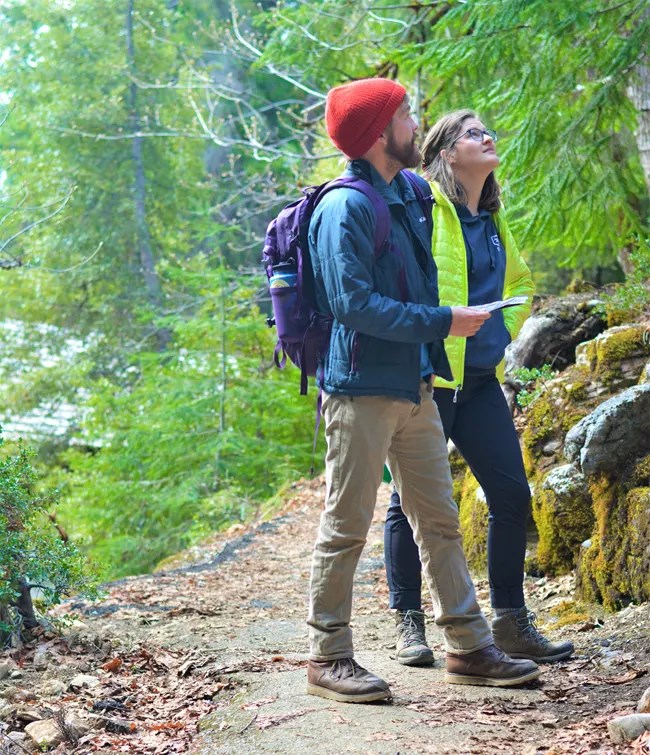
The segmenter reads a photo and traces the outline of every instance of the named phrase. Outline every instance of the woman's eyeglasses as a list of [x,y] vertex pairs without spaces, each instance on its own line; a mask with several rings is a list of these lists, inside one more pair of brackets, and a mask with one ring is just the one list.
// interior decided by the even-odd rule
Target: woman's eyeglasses
[[459,136],[452,142],[452,146],[459,140],[465,136],[467,136],[474,141],[479,142],[483,142],[486,135],[495,143],[498,139],[496,131],[492,129],[481,130],[477,128],[470,128]]

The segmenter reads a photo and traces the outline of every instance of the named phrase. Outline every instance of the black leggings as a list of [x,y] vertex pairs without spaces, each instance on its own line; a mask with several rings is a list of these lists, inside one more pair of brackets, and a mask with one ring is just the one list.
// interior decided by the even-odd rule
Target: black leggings
[[[439,410],[446,438],[450,438],[467,463],[486,496],[489,513],[488,522],[487,555],[491,605],[495,608],[518,608],[525,604],[523,586],[527,522],[530,509],[530,489],[526,478],[519,442],[507,404],[495,375],[466,376],[463,388],[457,395],[457,403],[453,403],[454,390],[435,387],[434,398]],[[394,491],[387,515],[384,536],[385,563],[390,594],[390,607],[401,610],[421,608],[421,563],[410,525],[402,510],[398,493]]]

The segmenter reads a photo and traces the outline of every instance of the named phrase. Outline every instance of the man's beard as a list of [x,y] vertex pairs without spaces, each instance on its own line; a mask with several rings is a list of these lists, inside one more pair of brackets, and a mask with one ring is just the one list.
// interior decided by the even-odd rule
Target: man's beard
[[421,156],[420,150],[415,143],[414,137],[410,142],[401,145],[396,142],[391,131],[387,133],[386,155],[400,164],[404,168],[412,168],[420,166]]

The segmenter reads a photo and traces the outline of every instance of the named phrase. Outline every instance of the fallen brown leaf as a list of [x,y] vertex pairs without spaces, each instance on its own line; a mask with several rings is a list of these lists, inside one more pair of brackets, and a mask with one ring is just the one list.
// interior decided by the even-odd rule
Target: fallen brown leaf
[[610,684],[624,684],[634,680],[643,676],[648,672],[644,669],[630,669],[629,671],[619,676],[605,679],[601,679],[601,681]]
[[112,673],[116,673],[122,666],[122,659],[117,656],[102,665],[102,669],[108,672]]

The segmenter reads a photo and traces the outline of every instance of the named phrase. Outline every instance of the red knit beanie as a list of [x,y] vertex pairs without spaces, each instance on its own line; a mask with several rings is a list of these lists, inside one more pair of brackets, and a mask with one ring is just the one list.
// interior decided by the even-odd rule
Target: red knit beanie
[[370,78],[356,81],[336,87],[330,90],[327,96],[325,119],[327,131],[332,141],[344,154],[353,159],[360,157],[372,147],[387,126],[406,95],[406,89],[395,81],[383,78]]

